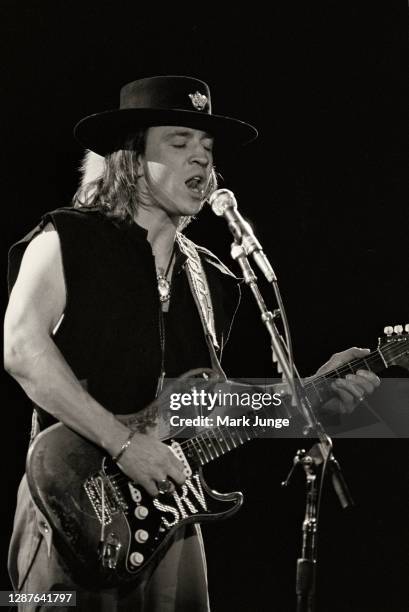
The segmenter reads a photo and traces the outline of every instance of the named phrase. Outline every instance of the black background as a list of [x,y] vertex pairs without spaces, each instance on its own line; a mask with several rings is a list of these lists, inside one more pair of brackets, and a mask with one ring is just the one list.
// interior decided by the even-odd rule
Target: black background
[[[258,236],[276,269],[290,322],[298,368],[309,375],[334,352],[352,345],[374,347],[384,325],[407,322],[408,275],[407,270],[408,201],[406,196],[407,84],[406,8],[402,3],[373,4],[328,2],[274,4],[268,11],[233,8],[225,17],[206,5],[191,5],[189,12],[145,10],[131,2],[3,2],[1,12],[2,137],[3,299],[6,303],[5,266],[8,246],[31,229],[42,212],[69,203],[77,183],[82,149],[72,138],[72,126],[84,115],[118,106],[119,87],[130,80],[158,74],[183,74],[200,77],[211,85],[214,112],[245,119],[259,127],[260,138],[242,151],[216,160],[226,186],[235,192],[242,212],[252,220]],[[318,611],[404,611],[409,605],[406,591],[408,564],[408,446],[405,440],[346,440],[336,442],[336,452],[355,497],[357,508],[345,513],[340,510],[329,486],[322,505],[317,583]],[[208,480],[221,490],[244,489],[246,506],[231,520],[204,528],[208,558],[211,599],[214,611],[293,611],[295,564],[299,551],[304,498],[302,474],[296,476],[288,492],[279,488],[300,442],[266,440],[237,451],[208,470]],[[31,417],[16,383],[6,376],[3,397],[2,521],[1,588],[9,588],[5,567],[17,483],[22,473]],[[231,376],[272,376],[267,338],[250,298],[245,303],[225,358]],[[207,209],[188,229],[189,236],[212,249],[229,264],[230,236],[224,222]]]

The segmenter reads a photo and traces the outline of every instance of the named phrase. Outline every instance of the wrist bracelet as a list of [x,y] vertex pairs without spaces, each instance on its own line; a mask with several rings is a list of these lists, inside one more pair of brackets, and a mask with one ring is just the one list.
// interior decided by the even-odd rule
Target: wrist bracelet
[[136,431],[131,431],[128,436],[127,440],[123,443],[118,453],[115,457],[112,457],[112,459],[115,463],[119,463],[118,462],[124,453],[130,445],[133,437],[135,435]]

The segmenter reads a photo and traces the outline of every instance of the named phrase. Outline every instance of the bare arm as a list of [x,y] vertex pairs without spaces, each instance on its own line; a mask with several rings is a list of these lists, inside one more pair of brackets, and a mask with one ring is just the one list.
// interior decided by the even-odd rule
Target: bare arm
[[[52,332],[65,309],[65,287],[59,238],[56,231],[49,231],[41,234],[30,243],[25,252],[18,277],[12,292],[6,314],[4,335],[5,345],[5,368],[21,385],[30,399],[62,422],[101,447],[115,457],[130,433],[128,429],[84,390],[52,339]],[[169,476],[179,483],[184,482],[183,467],[166,445],[149,436],[135,434],[132,443],[122,457],[121,467],[130,478],[140,483],[153,495],[157,494],[156,482]]]

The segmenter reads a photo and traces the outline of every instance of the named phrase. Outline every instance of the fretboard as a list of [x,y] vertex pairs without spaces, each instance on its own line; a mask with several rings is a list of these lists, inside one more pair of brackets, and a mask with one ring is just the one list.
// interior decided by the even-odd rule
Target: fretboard
[[[268,428],[260,425],[251,425],[257,414],[260,419],[277,417],[277,408],[269,406],[256,411],[251,409],[242,416],[247,417],[250,421],[250,425],[221,425],[216,427],[208,428],[199,434],[183,442],[181,446],[185,454],[199,465],[204,465],[253,439],[262,436]],[[316,409],[336,394],[330,385],[336,378],[343,378],[348,374],[354,374],[361,369],[371,370],[376,373],[381,371],[393,364],[398,364],[402,360],[407,360],[409,355],[409,340],[406,336],[399,340],[390,342],[380,347],[363,358],[354,360],[325,374],[317,376],[309,380],[300,390],[308,401],[313,409]],[[291,398],[287,396],[282,398],[283,407],[286,414],[291,416],[299,413],[291,404]]]

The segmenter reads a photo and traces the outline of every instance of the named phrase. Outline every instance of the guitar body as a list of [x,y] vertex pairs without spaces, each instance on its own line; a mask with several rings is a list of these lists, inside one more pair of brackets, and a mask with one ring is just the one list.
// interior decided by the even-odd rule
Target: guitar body
[[[79,584],[110,587],[133,581],[156,564],[175,533],[186,524],[228,518],[242,506],[243,496],[238,492],[220,494],[210,489],[204,481],[200,467],[259,435],[255,426],[235,431],[229,426],[218,426],[179,444],[173,441],[169,443],[176,456],[183,462],[187,478],[185,484],[171,493],[152,498],[143,488],[133,483],[122,473],[114,462],[97,447],[59,422],[39,434],[29,449],[26,469],[29,487],[35,502],[49,522],[54,532],[55,544]],[[409,327],[386,327],[386,341],[379,340],[378,348],[361,360],[355,360],[323,375],[316,376],[303,387],[304,399],[315,409],[333,395],[332,380],[363,368],[379,372],[391,365],[402,365],[409,368]],[[272,416],[267,408],[259,411],[264,417]],[[250,410],[248,417],[254,418],[254,411]],[[291,409],[289,397],[287,409]]]
[[[191,474],[184,485],[173,492],[153,498],[140,486],[133,483],[122,473],[114,462],[97,447],[59,422],[39,434],[30,448],[27,460],[27,475],[29,487],[35,503],[48,520],[54,532],[54,541],[58,551],[62,554],[72,574],[79,583],[110,587],[135,580],[159,560],[167,545],[177,530],[188,523],[215,520],[229,517],[241,507],[243,499],[241,492],[221,494],[211,490],[204,481],[200,467],[196,467],[186,458],[191,467]],[[101,541],[102,522],[104,526]],[[172,446],[180,446],[174,442]]]

